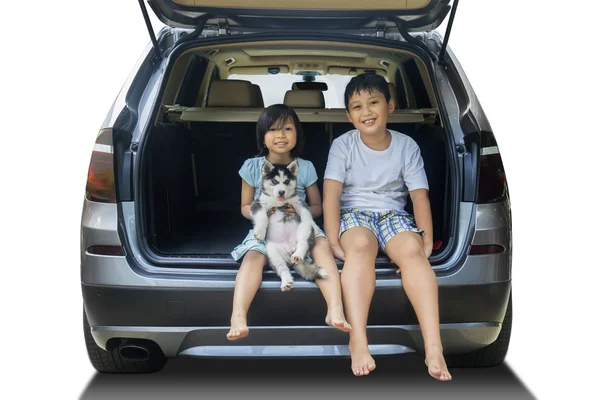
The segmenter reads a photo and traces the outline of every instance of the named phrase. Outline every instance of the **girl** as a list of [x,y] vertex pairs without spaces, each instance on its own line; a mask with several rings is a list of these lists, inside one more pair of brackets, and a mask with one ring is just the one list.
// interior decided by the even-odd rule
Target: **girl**
[[[250,204],[259,196],[262,174],[262,167],[265,159],[272,163],[288,164],[295,159],[299,166],[297,182],[297,191],[301,199],[308,202],[313,218],[322,215],[321,197],[316,183],[317,175],[313,164],[309,161],[296,157],[303,147],[303,134],[298,116],[292,109],[282,104],[277,104],[266,108],[257,121],[257,145],[260,153],[257,157],[246,160],[238,173],[242,176],[241,214],[250,220]],[[233,250],[231,254],[236,261],[244,257],[236,278],[231,319],[231,328],[227,336],[230,341],[246,337],[249,332],[246,319],[248,309],[262,281],[263,267],[267,262],[265,243],[254,238],[253,232],[251,229],[244,241]],[[326,270],[328,277],[316,281],[326,301],[328,310],[325,322],[331,326],[345,332],[351,331],[351,327],[346,320],[343,310],[339,274],[331,248],[322,230],[316,237],[316,243],[310,254],[316,264]],[[295,213],[294,207],[289,206],[286,212]]]

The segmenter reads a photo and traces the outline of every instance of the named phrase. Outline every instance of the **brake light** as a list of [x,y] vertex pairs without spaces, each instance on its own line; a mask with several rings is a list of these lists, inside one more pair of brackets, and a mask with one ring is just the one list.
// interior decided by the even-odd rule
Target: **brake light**
[[483,147],[481,153],[479,167],[478,189],[477,204],[490,203],[502,201],[506,198],[507,192],[506,178],[501,157],[497,146]]
[[86,198],[91,201],[107,203],[116,203],[116,197],[114,177],[113,149],[112,142],[112,130],[108,129],[103,131],[99,134],[95,143],[91,158],[88,174],[86,189]]

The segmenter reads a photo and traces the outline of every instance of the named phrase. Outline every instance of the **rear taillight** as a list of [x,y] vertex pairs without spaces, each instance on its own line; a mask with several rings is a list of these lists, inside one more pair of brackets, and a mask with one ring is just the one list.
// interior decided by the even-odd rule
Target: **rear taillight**
[[507,197],[507,191],[506,178],[501,157],[497,146],[492,146],[488,147],[482,147],[479,166],[478,192],[477,203],[490,203],[502,201]]
[[116,197],[114,175],[113,150],[112,141],[112,130],[108,129],[100,132],[95,143],[91,158],[88,174],[86,189],[86,198],[91,201],[109,203],[116,203]]

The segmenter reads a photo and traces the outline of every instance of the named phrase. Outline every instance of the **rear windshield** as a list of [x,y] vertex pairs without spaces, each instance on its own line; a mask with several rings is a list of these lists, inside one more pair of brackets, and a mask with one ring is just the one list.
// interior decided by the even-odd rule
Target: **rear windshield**
[[[231,80],[245,80],[250,82],[259,86],[261,90],[265,107],[275,104],[283,103],[286,91],[292,89],[292,85],[296,82],[302,82],[302,76],[291,74],[261,75],[248,75],[232,74],[227,78]],[[328,89],[323,92],[326,108],[345,108],[344,101],[344,95],[345,87],[353,76],[343,75],[326,75],[322,76],[315,76],[314,82],[321,82],[327,84]]]

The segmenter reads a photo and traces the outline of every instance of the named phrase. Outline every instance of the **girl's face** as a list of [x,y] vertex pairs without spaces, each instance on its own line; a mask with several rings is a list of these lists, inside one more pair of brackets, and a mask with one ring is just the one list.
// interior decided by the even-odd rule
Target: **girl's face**
[[297,135],[296,128],[292,120],[288,119],[282,125],[279,121],[273,124],[266,133],[264,137],[264,142],[270,153],[274,154],[285,155],[291,152],[296,145]]

